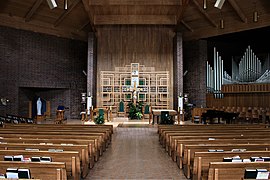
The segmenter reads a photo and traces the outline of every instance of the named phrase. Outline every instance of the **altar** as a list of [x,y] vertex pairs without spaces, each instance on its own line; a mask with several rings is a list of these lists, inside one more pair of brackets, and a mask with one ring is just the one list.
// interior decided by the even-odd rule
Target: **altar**
[[[176,110],[170,109],[152,109],[151,113],[150,114],[149,120],[149,124],[151,124],[151,120],[153,120],[153,125],[155,121],[155,118],[158,125],[159,123],[159,116],[161,116],[161,112],[164,111],[169,113],[169,116],[172,116],[176,122],[176,117],[178,114]],[[180,124],[179,119],[178,117],[177,121],[179,125]]]

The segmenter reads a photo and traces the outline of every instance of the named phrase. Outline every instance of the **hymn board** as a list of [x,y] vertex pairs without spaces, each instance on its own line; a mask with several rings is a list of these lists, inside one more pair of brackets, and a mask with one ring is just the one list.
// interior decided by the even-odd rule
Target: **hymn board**
[[155,108],[169,108],[169,99],[170,95],[169,92],[170,86],[169,75],[169,71],[156,71],[154,67],[146,67],[137,63],[131,63],[131,65],[127,65],[123,67],[116,67],[114,71],[101,71],[100,78],[101,91],[99,99],[101,100],[99,104],[103,107],[118,107],[118,105],[121,100],[127,103],[130,102],[142,101],[144,104],[148,104]]

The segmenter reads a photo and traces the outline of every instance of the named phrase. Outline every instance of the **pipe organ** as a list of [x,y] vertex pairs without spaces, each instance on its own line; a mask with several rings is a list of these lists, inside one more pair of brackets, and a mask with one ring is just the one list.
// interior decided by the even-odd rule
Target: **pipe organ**
[[238,63],[232,57],[232,75],[229,75],[224,69],[224,63],[219,54],[214,47],[214,57],[213,62],[214,66],[213,69],[208,61],[207,64],[207,71],[206,69],[207,78],[206,82],[207,86],[207,93],[214,93],[214,98],[223,98],[223,95],[221,91],[221,86],[224,84],[230,84],[253,83],[270,83],[270,73],[269,58],[268,54],[268,59],[263,62],[258,58],[249,46],[248,46],[245,52]]
[[240,62],[239,65],[239,79],[237,79],[241,82],[253,82],[257,80],[262,74],[261,74],[262,67],[261,69],[262,64],[261,62],[251,49],[249,45],[248,47],[246,50],[246,51],[242,57]]
[[221,87],[223,83],[224,70],[223,69],[223,60],[222,60],[220,55],[219,54],[216,50],[216,48],[214,48],[214,67],[213,69],[207,61],[207,88],[208,92],[214,93],[215,98],[222,98],[223,96],[221,93]]

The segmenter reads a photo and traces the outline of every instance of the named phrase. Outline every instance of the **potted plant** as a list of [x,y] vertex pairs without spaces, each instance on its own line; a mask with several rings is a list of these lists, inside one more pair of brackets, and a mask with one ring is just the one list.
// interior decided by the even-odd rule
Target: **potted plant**
[[131,119],[141,119],[143,115],[142,113],[142,109],[143,103],[141,102],[136,102],[136,104],[135,104],[131,102],[128,104],[129,109],[129,113],[128,117]]
[[94,123],[97,124],[104,124],[105,123],[104,119],[104,115],[99,115],[94,119]]

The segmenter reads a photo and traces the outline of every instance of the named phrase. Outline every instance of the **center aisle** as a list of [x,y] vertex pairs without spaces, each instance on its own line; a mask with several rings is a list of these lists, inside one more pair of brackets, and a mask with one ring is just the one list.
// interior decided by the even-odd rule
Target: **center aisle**
[[167,154],[164,149],[160,145],[158,139],[157,128],[126,128],[118,127],[114,129],[114,133],[112,143],[90,172],[86,179],[145,179],[186,179],[182,172]]

